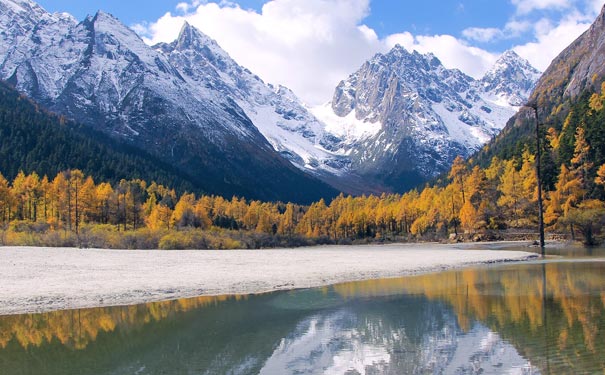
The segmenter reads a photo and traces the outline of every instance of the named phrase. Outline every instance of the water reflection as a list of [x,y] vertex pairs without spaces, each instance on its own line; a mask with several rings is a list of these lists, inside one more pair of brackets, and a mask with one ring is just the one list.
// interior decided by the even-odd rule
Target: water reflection
[[480,268],[403,278],[343,284],[327,288],[245,297],[207,297],[134,306],[0,317],[0,374],[360,374],[407,374],[444,373],[448,374],[503,373],[602,373],[605,363],[605,261],[593,259],[589,261],[552,261]]

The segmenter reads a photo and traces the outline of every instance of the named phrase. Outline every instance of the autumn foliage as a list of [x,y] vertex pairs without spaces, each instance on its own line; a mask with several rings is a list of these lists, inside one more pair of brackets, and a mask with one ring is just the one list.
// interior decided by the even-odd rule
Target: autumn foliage
[[[414,240],[457,238],[471,239],[478,235],[497,233],[509,229],[535,233],[538,215],[535,150],[526,144],[522,152],[507,159],[494,158],[482,168],[459,157],[454,162],[449,174],[431,186],[405,193],[353,197],[341,195],[329,202],[322,200],[306,206],[291,203],[251,201],[239,197],[199,196],[189,193],[178,194],[172,188],[140,179],[122,180],[115,184],[98,182],[78,169],[64,171],[52,176],[20,173],[10,182],[0,174],[0,244],[67,246],[89,246],[119,248],[246,248],[307,245],[319,243],[348,243],[353,241]],[[544,133],[543,156],[550,163],[542,167],[545,174],[544,215],[547,231],[565,234],[591,244],[597,242],[605,222],[605,140],[603,134],[605,90],[573,105],[561,126],[552,126]]]

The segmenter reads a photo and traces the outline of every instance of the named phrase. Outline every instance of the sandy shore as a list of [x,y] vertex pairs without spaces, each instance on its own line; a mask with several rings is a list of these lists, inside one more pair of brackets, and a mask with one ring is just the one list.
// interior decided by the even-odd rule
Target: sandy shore
[[122,305],[205,295],[240,294],[258,293],[277,290],[314,287],[349,281],[393,277],[435,271],[481,263],[524,260],[536,255],[531,253],[511,251],[465,250],[459,245],[424,245],[341,246],[296,249],[217,251],[157,251],[89,250],[52,248],[0,247],[0,315],[90,307]]

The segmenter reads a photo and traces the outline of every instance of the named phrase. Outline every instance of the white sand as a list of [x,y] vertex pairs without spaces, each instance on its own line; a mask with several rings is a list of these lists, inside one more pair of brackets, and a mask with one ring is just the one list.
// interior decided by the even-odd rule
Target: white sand
[[246,294],[288,289],[314,287],[349,281],[393,277],[440,270],[480,263],[525,260],[536,254],[512,251],[461,250],[459,245],[426,245],[338,246],[298,249],[215,251],[162,251],[90,250],[51,248],[0,247],[0,315],[76,308],[123,305],[203,295]]

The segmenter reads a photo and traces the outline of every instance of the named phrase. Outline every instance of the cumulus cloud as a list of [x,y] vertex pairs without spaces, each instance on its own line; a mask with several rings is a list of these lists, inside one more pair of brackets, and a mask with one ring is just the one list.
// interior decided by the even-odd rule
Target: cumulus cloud
[[[239,63],[252,71],[268,82],[288,86],[311,106],[330,100],[335,86],[376,53],[385,53],[396,44],[424,53],[432,52],[449,68],[457,68],[478,79],[491,67],[498,55],[473,45],[512,38],[532,32],[532,42],[512,47],[539,69],[545,69],[550,60],[586,28],[601,7],[597,0],[510,0],[517,11],[503,27],[469,28],[461,32],[462,39],[449,35],[415,35],[406,31],[380,38],[374,30],[363,23],[370,11],[370,0],[268,0],[259,11],[245,9],[229,1],[211,2],[203,0],[178,3],[174,12],[167,13],[155,22],[132,26],[149,44],[174,41],[185,20],[214,39]],[[542,19],[538,22],[529,18],[528,13],[545,9],[564,9],[569,15],[561,20]],[[584,11],[579,13],[577,4],[572,6],[572,1],[584,3]]]
[[267,81],[288,86],[308,102],[315,104],[329,100],[330,94],[339,81],[345,78],[376,52],[383,52],[384,48],[375,32],[361,22],[369,13],[369,0],[274,0],[266,3],[260,12],[245,9],[233,4],[213,2],[194,4],[189,8],[179,6],[182,14],[166,14],[152,24],[145,25],[146,31],[142,33],[148,43],[167,42],[175,39],[185,20],[217,41],[236,61],[254,72]]
[[476,27],[471,27],[463,30],[462,35],[466,40],[479,42],[482,43],[486,43],[490,42],[516,38],[528,31],[532,28],[532,24],[526,20],[511,19],[506,23],[502,29],[493,27],[484,28]]
[[413,36],[410,32],[389,35],[384,41],[390,49],[397,44],[399,44],[409,50],[415,50],[421,53],[433,53],[443,64],[446,68],[456,68],[475,78],[479,78],[483,76],[495,62],[499,55],[491,53],[479,48],[471,46],[460,40],[450,35],[418,36]]
[[570,44],[590,26],[593,20],[592,18],[588,19],[587,17],[576,12],[574,12],[555,25],[549,19],[542,19],[536,23],[534,27],[535,37],[534,41],[515,47],[514,50],[521,56],[527,59],[537,68],[543,71],[547,68],[551,61],[565,48]]
[[600,11],[603,5],[602,0],[511,0],[511,4],[515,6],[516,12],[502,28],[469,28],[463,31],[462,35],[465,40],[482,43],[487,43],[513,39],[521,37],[529,42],[523,42],[512,47],[518,54],[528,60],[532,65],[541,70],[545,70],[552,60],[556,56],[588,28]]
[[269,82],[282,84],[289,87],[310,104],[319,104],[329,100],[337,83],[356,70],[368,59],[376,53],[385,53],[398,42],[409,50],[417,50],[422,53],[432,52],[449,68],[459,68],[473,76],[481,76],[495,60],[494,55],[468,45],[451,36],[414,36],[410,34],[396,34],[380,39],[375,31],[362,22],[370,10],[369,0],[273,0],[267,2],[260,12],[243,9],[236,4],[207,2],[180,3],[175,14],[167,13],[155,22],[132,27],[150,44],[172,41],[176,38],[184,22],[188,22],[216,40],[235,60]]

